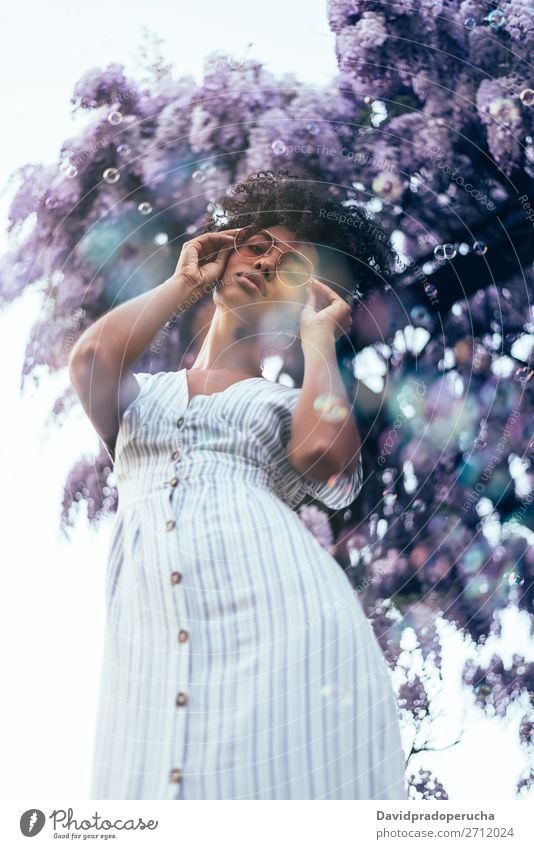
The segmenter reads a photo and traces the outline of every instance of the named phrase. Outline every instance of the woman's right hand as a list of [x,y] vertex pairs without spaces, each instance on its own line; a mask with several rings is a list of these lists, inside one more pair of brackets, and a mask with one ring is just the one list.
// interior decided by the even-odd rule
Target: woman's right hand
[[195,295],[200,298],[206,295],[213,289],[216,282],[222,275],[228,258],[233,248],[235,234],[241,228],[235,228],[222,231],[202,234],[188,241],[183,244],[178,262],[173,276],[185,296]]

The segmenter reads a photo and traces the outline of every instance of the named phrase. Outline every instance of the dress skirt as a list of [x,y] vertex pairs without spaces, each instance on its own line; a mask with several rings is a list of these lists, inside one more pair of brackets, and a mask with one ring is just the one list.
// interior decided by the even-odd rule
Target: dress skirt
[[106,623],[90,799],[406,799],[405,764],[391,675],[359,599],[344,572],[303,523],[295,509],[307,494],[336,510],[353,502],[362,484],[362,468],[331,485],[310,481],[293,470],[285,453],[299,390],[259,378],[246,379],[212,395],[188,397],[186,374],[182,371],[137,374],[141,392],[123,415],[116,447],[115,473],[120,497],[105,575]]

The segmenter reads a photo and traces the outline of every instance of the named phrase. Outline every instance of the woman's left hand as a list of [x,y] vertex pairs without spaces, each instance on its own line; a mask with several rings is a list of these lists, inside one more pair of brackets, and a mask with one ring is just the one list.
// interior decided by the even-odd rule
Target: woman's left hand
[[308,297],[302,309],[300,317],[300,339],[310,336],[331,336],[336,340],[341,336],[350,331],[352,324],[352,313],[350,305],[328,286],[313,277],[309,284]]

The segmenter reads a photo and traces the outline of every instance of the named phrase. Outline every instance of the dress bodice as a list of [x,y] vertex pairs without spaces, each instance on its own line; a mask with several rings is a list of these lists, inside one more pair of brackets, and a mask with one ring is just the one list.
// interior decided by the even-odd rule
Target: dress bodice
[[292,508],[296,508],[308,494],[330,507],[338,509],[350,504],[356,496],[362,484],[361,458],[355,473],[327,482],[315,482],[299,474],[290,463],[285,450],[291,435],[291,418],[301,390],[257,377],[242,380],[219,392],[189,397],[186,370],[182,369],[176,372],[142,373],[134,374],[140,385],[139,394],[124,412],[116,444],[115,470],[119,495],[119,509],[127,503],[140,501],[171,486],[207,486],[227,475],[251,485],[259,485],[269,490]]

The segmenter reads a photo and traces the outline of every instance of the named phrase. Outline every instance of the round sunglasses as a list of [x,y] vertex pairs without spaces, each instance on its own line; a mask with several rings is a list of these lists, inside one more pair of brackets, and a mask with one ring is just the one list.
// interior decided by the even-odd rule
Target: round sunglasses
[[[246,260],[256,259],[268,255],[274,248],[279,252],[275,268],[277,277],[281,283],[293,288],[306,285],[313,276],[313,264],[306,256],[288,245],[288,250],[282,250],[275,242],[274,238],[269,231],[251,226],[241,229],[234,237],[234,251]],[[282,240],[277,240],[286,245]]]

